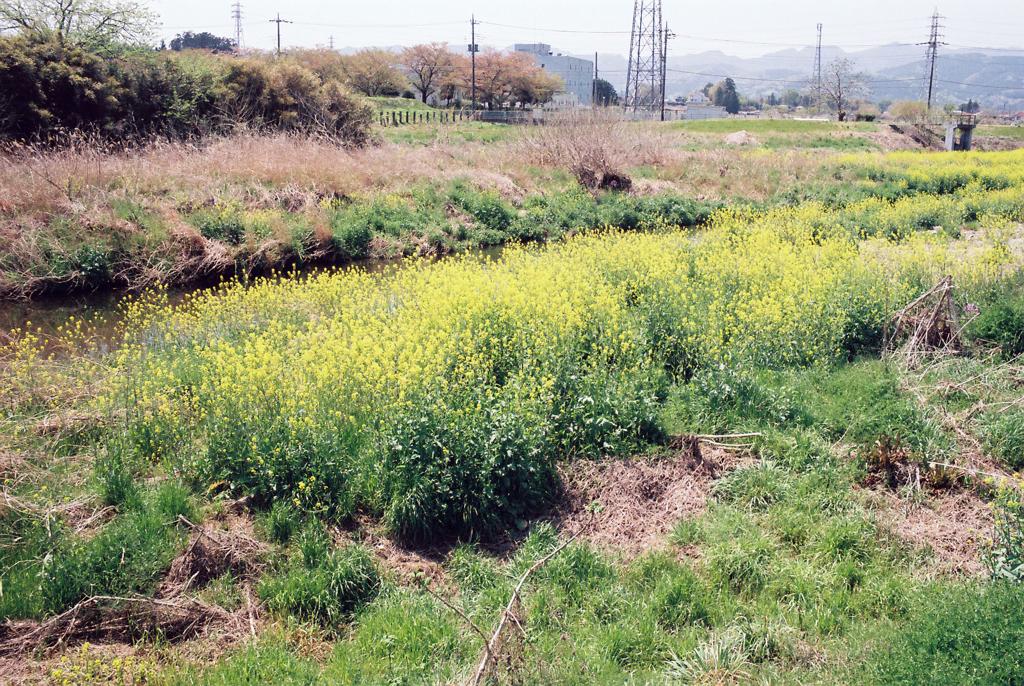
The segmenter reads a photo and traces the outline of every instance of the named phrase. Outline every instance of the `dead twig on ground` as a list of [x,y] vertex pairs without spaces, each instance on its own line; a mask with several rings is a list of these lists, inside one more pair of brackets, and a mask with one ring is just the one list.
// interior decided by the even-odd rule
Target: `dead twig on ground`
[[546,556],[532,565],[520,578],[507,605],[503,611],[498,625],[489,640],[485,640],[484,655],[474,675],[467,684],[479,685],[485,674],[488,666],[493,660],[497,644],[510,618],[522,628],[518,618],[514,616],[513,608],[519,600],[522,589],[529,577],[536,571],[552,559],[579,537],[593,524],[594,514],[592,510],[591,520],[571,537]]
[[895,314],[887,324],[887,336],[883,344],[883,356],[893,355],[896,339],[907,338],[899,352],[903,366],[908,369],[918,366],[926,356],[941,357],[957,354],[964,349],[962,334],[967,324],[961,325],[959,314],[953,298],[955,287],[952,276],[946,276],[935,286]]
[[976,476],[983,476],[998,479],[1013,486],[1017,486],[1012,478],[1002,475],[943,462],[930,461],[928,464],[930,469],[941,468],[958,470]]

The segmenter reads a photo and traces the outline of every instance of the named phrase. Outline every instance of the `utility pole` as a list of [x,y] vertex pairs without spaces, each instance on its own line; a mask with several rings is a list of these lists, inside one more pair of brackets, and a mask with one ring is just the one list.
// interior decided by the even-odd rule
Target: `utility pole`
[[815,60],[815,93],[816,107],[820,114],[822,103],[822,36],[823,24],[817,23],[817,44]]
[[929,77],[927,103],[928,112],[931,112],[933,100],[933,91],[938,47],[946,44],[940,41],[941,36],[939,32],[942,27],[940,23],[941,17],[936,9],[932,17],[931,31],[929,40],[926,44],[928,48],[927,53],[927,59],[930,63],[929,70]]
[[276,19],[269,20],[269,22],[277,24],[277,56],[280,57],[281,53],[281,24],[284,23],[293,23],[293,22],[281,19],[279,13]]
[[663,44],[661,69],[660,119],[663,123],[665,120],[666,90],[667,61],[668,40],[677,36],[666,25],[663,32]]
[[329,49],[333,51],[334,49],[334,45],[333,34],[329,36]]
[[597,89],[598,87],[599,74],[598,65],[598,53],[595,52],[592,92],[592,107],[597,107],[598,93]]
[[472,109],[474,116],[477,107],[476,92],[476,69],[475,64],[476,58],[476,54],[479,50],[479,46],[476,44],[475,35],[475,26],[479,23],[475,19],[475,14],[471,16],[471,42],[469,46],[469,50],[471,54],[471,60],[472,64],[471,71],[471,91]]
[[232,17],[235,24],[235,47],[239,50],[243,47],[242,8],[240,2],[235,2],[233,6]]

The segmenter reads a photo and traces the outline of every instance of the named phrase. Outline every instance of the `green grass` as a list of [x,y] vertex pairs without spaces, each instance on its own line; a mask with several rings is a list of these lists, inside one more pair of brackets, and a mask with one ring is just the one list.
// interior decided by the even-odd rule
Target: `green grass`
[[854,135],[838,135],[834,132],[827,135],[819,135],[812,138],[802,136],[794,137],[784,137],[770,136],[763,144],[769,149],[787,149],[791,148],[806,149],[826,149],[847,152],[861,152],[882,150],[879,145],[866,138]]
[[1024,127],[1018,126],[997,126],[978,126],[977,133],[978,136],[991,137],[1008,138],[1016,140],[1024,140]]
[[857,679],[860,683],[951,686],[1009,686],[1024,683],[1024,584],[975,582],[944,587],[936,583],[917,599],[907,617],[870,655]]
[[395,111],[438,112],[443,111],[443,108],[436,108],[424,103],[417,98],[411,99],[400,97],[394,97],[377,96],[373,97],[367,97],[366,100],[373,104],[379,111],[386,112]]
[[259,585],[259,594],[272,611],[294,616],[319,623],[326,628],[338,629],[343,621],[378,594],[381,584],[380,572],[366,550],[354,545],[332,551],[328,551],[329,541],[311,536],[300,542],[300,555],[278,575],[266,576]]
[[455,121],[447,123],[438,123],[432,122],[404,124],[397,126],[387,126],[377,130],[382,138],[392,144],[403,146],[427,146],[435,144],[453,145],[478,144],[484,145],[516,140],[521,134],[521,129],[515,126],[488,122],[466,121]]
[[875,123],[846,123],[815,121],[800,121],[788,119],[723,119],[673,122],[667,125],[670,129],[694,133],[729,134],[744,130],[754,135],[763,134],[794,134],[820,136],[840,132],[869,132],[879,130]]

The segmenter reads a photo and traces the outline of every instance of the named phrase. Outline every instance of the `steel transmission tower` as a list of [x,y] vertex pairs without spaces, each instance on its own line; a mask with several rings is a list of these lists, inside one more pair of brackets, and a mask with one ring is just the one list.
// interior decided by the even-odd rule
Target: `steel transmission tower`
[[933,14],[929,41],[924,45],[927,45],[927,54],[926,58],[929,63],[927,106],[930,113],[933,100],[933,93],[938,47],[946,44],[940,41],[941,17],[936,10]]
[[236,49],[241,49],[243,46],[243,34],[242,21],[243,17],[242,12],[242,5],[237,1],[232,7],[232,15],[235,25],[235,41]]
[[635,0],[634,16],[624,106],[624,111],[655,111],[660,107],[661,95],[665,65],[663,59],[663,45],[662,0]]
[[823,26],[820,22],[817,26],[817,44],[815,60],[815,94],[816,106],[820,112],[822,101],[822,34]]

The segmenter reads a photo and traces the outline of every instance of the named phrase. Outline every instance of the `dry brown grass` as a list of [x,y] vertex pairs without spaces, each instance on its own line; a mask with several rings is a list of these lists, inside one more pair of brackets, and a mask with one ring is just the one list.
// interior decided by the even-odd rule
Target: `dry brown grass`
[[654,126],[625,121],[616,116],[594,111],[570,111],[553,118],[547,125],[528,129],[519,142],[519,147],[525,157],[536,165],[567,169],[582,186],[589,188],[612,187],[613,183],[621,184],[628,170],[640,166],[661,164],[670,145],[670,136]]
[[[739,197],[760,201],[818,176],[832,154],[711,147],[690,151],[693,135],[652,124],[624,122],[614,118],[576,114],[556,120],[549,126],[509,130],[504,140],[486,143],[440,138],[429,145],[386,144],[362,149],[343,148],[321,139],[285,134],[241,134],[190,143],[155,142],[138,148],[110,147],[83,138],[60,150],[10,146],[0,152],[0,298],[24,297],[40,291],[91,287],[90,274],[78,270],[83,248],[96,247],[112,261],[102,283],[140,288],[158,281],[184,285],[233,271],[280,266],[300,243],[289,233],[290,214],[309,228],[317,240],[301,242],[301,249],[316,257],[331,238],[324,203],[388,193],[414,203],[424,188],[443,190],[455,180],[496,193],[515,206],[527,197],[563,189],[572,176],[589,188],[609,187],[644,195],[671,191],[700,199],[723,200]],[[267,213],[278,225],[270,238],[234,248],[203,238],[189,223],[191,213],[224,205]],[[393,258],[417,247],[407,242],[394,246],[382,238],[369,254]]]
[[[676,453],[662,457],[577,462],[563,468],[561,476],[564,492],[555,518],[560,530],[575,531],[594,520],[584,537],[595,546],[630,559],[664,544],[666,533],[680,520],[695,517],[704,512],[713,481],[721,476],[721,471],[729,471],[743,462],[742,456],[714,447],[702,446],[698,455],[685,447]],[[593,516],[587,508],[597,500],[604,508]]]

